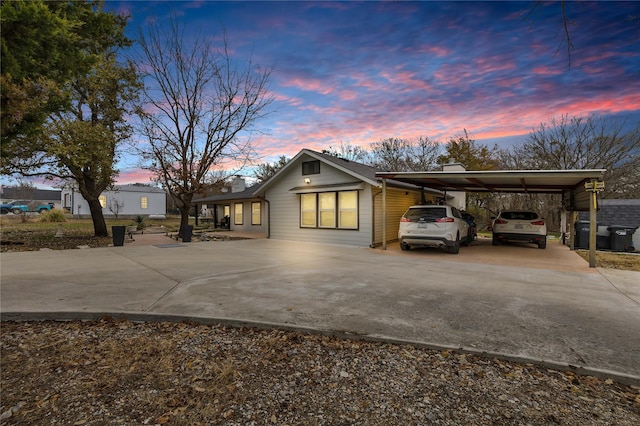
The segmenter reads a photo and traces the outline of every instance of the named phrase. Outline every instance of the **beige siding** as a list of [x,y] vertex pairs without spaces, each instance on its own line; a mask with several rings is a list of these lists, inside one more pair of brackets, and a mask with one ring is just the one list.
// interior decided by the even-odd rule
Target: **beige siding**
[[305,186],[304,178],[308,177],[311,181],[308,185],[312,186],[332,184],[346,184],[358,182],[356,178],[340,171],[325,163],[321,162],[319,174],[303,176],[301,162],[306,161],[314,161],[313,157],[301,156],[297,164],[292,164],[289,169],[285,171],[284,175],[279,176],[277,184],[268,190],[265,195],[270,204],[270,228],[271,238],[280,239],[352,245],[366,247],[370,245],[372,240],[371,221],[371,191],[370,186],[365,184],[365,188],[358,191],[358,207],[359,225],[357,230],[300,228],[300,195],[289,191],[295,187]]
[[[386,232],[387,242],[396,241],[397,239],[400,219],[406,210],[413,205],[417,205],[421,203],[421,195],[419,191],[413,191],[387,187],[387,209],[386,214],[387,218],[386,225]],[[382,218],[383,214],[382,205],[382,189],[376,189],[374,197],[374,207],[373,212],[375,224],[374,236],[376,245],[382,244],[382,232],[383,222]],[[426,201],[436,202],[435,196],[429,194],[425,194]]]

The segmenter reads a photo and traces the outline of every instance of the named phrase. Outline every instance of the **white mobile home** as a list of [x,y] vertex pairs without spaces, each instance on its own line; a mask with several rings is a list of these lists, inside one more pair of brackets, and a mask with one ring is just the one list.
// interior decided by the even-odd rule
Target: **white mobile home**
[[[160,188],[139,184],[126,185],[116,186],[111,190],[103,192],[99,199],[103,209],[104,217],[148,215],[166,215],[166,192]],[[88,204],[76,188],[67,187],[62,190],[62,206],[74,215],[83,216],[90,216],[90,212]]]

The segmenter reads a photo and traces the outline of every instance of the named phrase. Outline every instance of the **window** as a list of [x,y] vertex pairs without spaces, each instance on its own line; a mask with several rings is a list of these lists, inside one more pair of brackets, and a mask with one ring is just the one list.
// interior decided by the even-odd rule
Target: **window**
[[301,227],[316,227],[316,193],[311,193],[309,194],[301,194]]
[[328,228],[335,228],[336,224],[335,217],[336,192],[329,192],[327,193],[318,193],[319,213],[320,216],[319,221],[319,227]]
[[141,202],[141,209],[147,209],[148,207],[148,197],[146,196],[142,196],[140,200]]
[[107,200],[106,195],[100,195],[99,197],[99,201],[102,208],[106,208]]
[[230,217],[230,205],[225,205],[224,207],[224,211],[223,216]]
[[237,225],[242,225],[243,223],[243,204],[241,203],[236,203],[234,206],[234,223]]
[[358,196],[357,191],[346,191],[339,193],[339,228],[348,229],[358,229]]
[[253,202],[251,206],[251,224],[254,225],[261,225],[261,203],[259,202]]
[[304,175],[319,174],[320,172],[320,163],[319,159],[314,161],[302,162],[302,173],[303,177]]
[[301,221],[300,226],[311,228],[346,229],[358,229],[358,191],[342,191],[340,192],[306,193],[300,194]]

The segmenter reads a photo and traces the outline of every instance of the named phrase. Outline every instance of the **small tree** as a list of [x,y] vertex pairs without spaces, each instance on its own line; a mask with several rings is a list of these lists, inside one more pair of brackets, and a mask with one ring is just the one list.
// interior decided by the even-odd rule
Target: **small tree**
[[125,202],[114,197],[111,197],[107,203],[107,207],[114,215],[117,220],[118,217],[120,212],[124,210]]
[[151,170],[173,198],[181,214],[181,225],[187,225],[194,195],[205,193],[212,185],[209,175],[226,162],[242,168],[252,153],[248,132],[258,119],[264,116],[273,97],[269,95],[267,86],[271,70],[258,67],[250,61],[242,69],[233,62],[225,37],[220,49],[216,49],[210,38],[199,37],[188,43],[184,36],[184,28],[172,17],[169,27],[164,28],[157,24],[148,25],[146,33],[141,31],[139,39],[143,54],[141,68],[148,71],[143,102],[138,111],[142,124],[142,131],[149,144],[142,151],[145,168]]

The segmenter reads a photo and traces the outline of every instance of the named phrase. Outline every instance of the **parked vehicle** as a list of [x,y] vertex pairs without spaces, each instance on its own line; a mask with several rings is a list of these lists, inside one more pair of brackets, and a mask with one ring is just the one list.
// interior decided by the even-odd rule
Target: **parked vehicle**
[[10,212],[17,215],[33,211],[39,213],[43,213],[50,210],[54,208],[54,203],[44,204],[38,204],[33,210],[30,206],[35,202],[26,200],[15,200],[8,203],[0,204],[0,214],[7,214]]
[[503,211],[497,217],[493,218],[492,228],[493,236],[492,242],[494,246],[503,242],[512,241],[523,241],[535,244],[541,249],[546,249],[546,244],[547,228],[544,219],[540,217],[537,213],[529,211]]
[[457,254],[461,245],[467,245],[473,240],[473,234],[469,232],[469,226],[467,222],[462,216],[459,210],[452,206],[438,205],[416,205],[409,208],[401,218],[398,235],[401,250],[409,250],[414,246],[438,247],[445,248],[452,254]]

